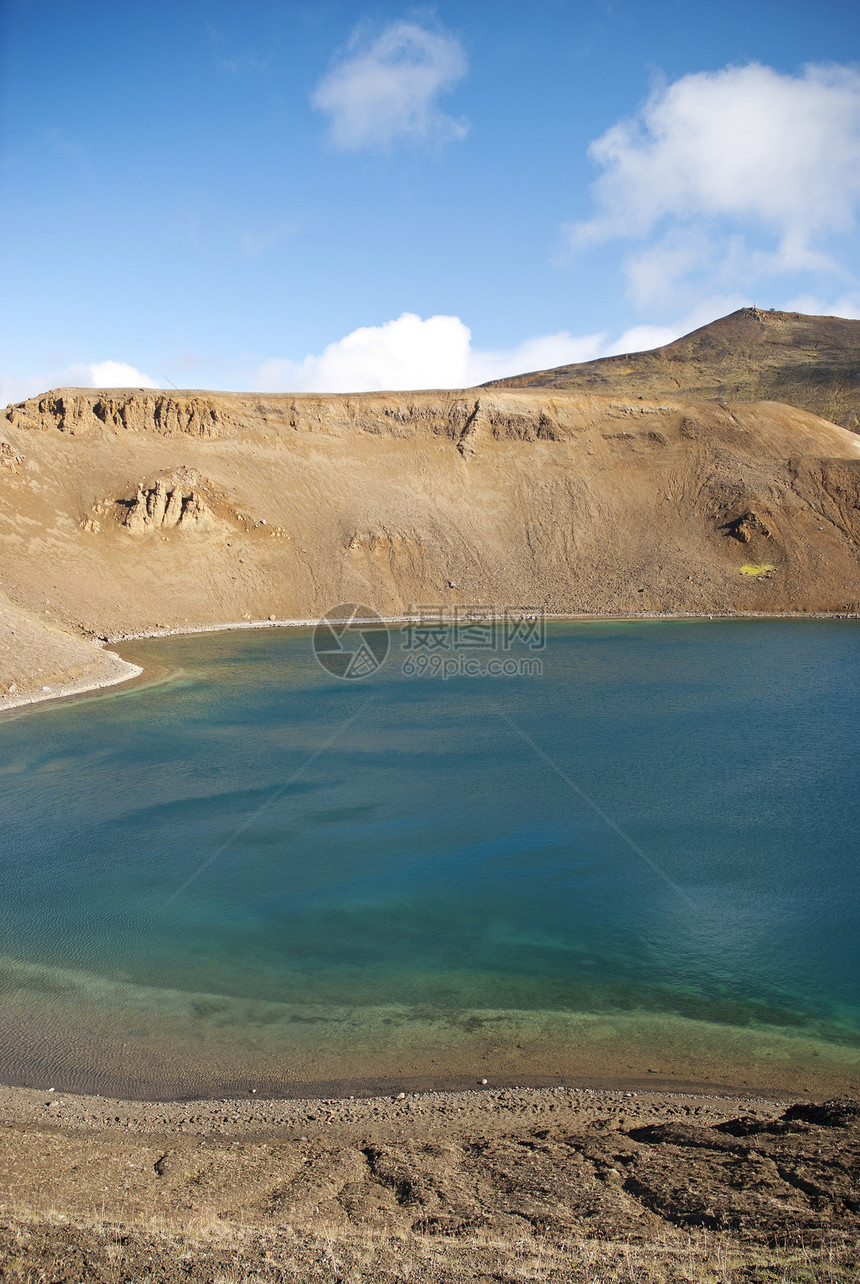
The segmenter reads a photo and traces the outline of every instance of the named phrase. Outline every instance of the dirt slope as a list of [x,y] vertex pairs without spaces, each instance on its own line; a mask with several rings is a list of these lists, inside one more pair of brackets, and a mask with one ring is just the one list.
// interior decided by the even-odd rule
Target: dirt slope
[[[779,403],[742,404],[589,396],[577,392],[512,390],[298,397],[66,389],[11,407],[0,427],[0,581],[10,601],[33,620],[67,626],[83,637],[111,638],[134,631],[254,620],[314,618],[342,601],[363,602],[385,614],[400,614],[418,605],[544,608],[549,613],[726,612],[853,612],[860,606],[860,438],[830,423]],[[3,653],[0,690],[46,682],[28,678],[26,656]]]
[[[0,674],[5,675],[5,698],[8,705],[30,703],[73,688],[83,691],[133,677],[139,670],[110,651],[93,645],[91,641],[70,632],[47,619],[40,619],[16,606],[0,590]],[[16,671],[21,678],[20,684],[13,678]]]
[[494,382],[487,387],[566,388],[601,394],[659,396],[683,395],[701,399],[775,400],[796,406],[856,431],[860,425],[860,321],[745,308],[701,328],[661,348],[526,374]]

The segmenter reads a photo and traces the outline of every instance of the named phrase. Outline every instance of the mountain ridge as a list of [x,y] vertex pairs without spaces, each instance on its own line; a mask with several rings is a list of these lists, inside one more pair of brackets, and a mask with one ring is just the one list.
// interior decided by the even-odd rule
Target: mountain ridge
[[659,348],[616,355],[495,380],[482,386],[489,388],[556,388],[603,394],[684,395],[696,399],[745,401],[774,400],[793,405],[855,431],[860,427],[860,321],[747,307],[713,321]]

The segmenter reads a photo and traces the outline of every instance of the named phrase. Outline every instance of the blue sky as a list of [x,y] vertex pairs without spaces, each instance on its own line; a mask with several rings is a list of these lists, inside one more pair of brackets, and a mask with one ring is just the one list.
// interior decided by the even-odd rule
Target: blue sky
[[656,344],[747,303],[860,316],[860,8],[855,1],[695,0],[466,0],[423,7],[384,3],[157,0],[5,0],[0,7],[3,323],[0,402],[62,384],[143,384],[286,391],[461,385],[507,373]]

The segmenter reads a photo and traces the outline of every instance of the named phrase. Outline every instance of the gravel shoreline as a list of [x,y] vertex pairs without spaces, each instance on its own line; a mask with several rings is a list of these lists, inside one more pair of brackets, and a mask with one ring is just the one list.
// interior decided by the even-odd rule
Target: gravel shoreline
[[0,713],[10,710],[89,694],[128,682],[144,674],[144,670],[141,666],[128,662],[112,651],[107,650],[101,653],[115,661],[116,673],[96,679],[82,679],[38,692],[30,692],[0,697]]
[[30,1123],[43,1120],[48,1109],[52,1120],[82,1131],[100,1130],[106,1127],[142,1134],[176,1129],[199,1136],[272,1128],[324,1128],[334,1124],[366,1124],[383,1118],[390,1123],[413,1118],[417,1110],[429,1121],[445,1122],[455,1115],[491,1115],[502,1111],[530,1115],[560,1108],[588,1113],[598,1110],[625,1114],[654,1108],[684,1115],[694,1110],[699,1117],[751,1110],[772,1118],[793,1104],[790,1098],[749,1095],[655,1092],[573,1087],[482,1087],[461,1091],[402,1092],[370,1097],[355,1096],[334,1098],[262,1098],[251,1092],[241,1098],[196,1099],[185,1101],[141,1101],[0,1085],[0,1118],[5,1122]]

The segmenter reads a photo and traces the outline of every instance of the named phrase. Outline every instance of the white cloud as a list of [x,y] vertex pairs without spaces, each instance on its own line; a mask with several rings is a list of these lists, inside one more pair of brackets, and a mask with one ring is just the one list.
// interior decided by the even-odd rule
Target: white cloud
[[508,350],[476,350],[472,346],[470,329],[456,316],[434,316],[425,320],[414,314],[404,313],[398,318],[376,327],[362,327],[326,347],[321,354],[308,356],[301,362],[275,359],[265,362],[256,372],[256,386],[260,391],[347,392],[469,387],[493,379],[590,359],[603,353],[605,335],[575,336],[566,332],[532,338]]
[[154,388],[158,386],[155,381],[129,364],[107,360],[99,363],[94,363],[81,367],[71,367],[70,369],[81,369],[89,380],[81,385],[97,388],[145,387]]
[[452,36],[402,20],[391,23],[371,42],[362,41],[360,32],[353,37],[348,54],[322,80],[311,97],[312,105],[330,118],[331,138],[337,147],[348,152],[368,148],[386,148],[399,141],[414,140],[439,143],[465,137],[467,127],[442,113],[436,104],[439,96],[453,87],[466,73],[468,62],[460,42]]
[[265,391],[334,392],[452,386],[462,386],[466,375],[470,338],[470,330],[455,316],[435,316],[425,320],[414,314],[404,313],[397,319],[376,327],[361,327],[326,347],[320,355],[308,355],[302,362],[278,359],[265,362],[258,371],[259,388]]
[[0,405],[12,404],[53,389],[64,387],[110,388],[154,388],[158,386],[155,381],[129,364],[109,360],[95,363],[73,363],[60,370],[28,376],[0,376]]
[[860,71],[851,67],[810,65],[795,77],[755,64],[689,75],[654,91],[635,119],[618,122],[591,145],[590,154],[603,171],[592,189],[597,211],[590,220],[567,226],[570,242],[577,250],[618,238],[657,238],[626,265],[635,301],[656,303],[672,296],[676,286],[695,271],[723,287],[750,277],[809,271],[839,271],[839,264],[828,251],[828,238],[853,230],[860,198]]
[[816,316],[829,316],[850,319],[860,319],[860,294],[845,295],[833,302],[829,302],[817,296],[809,294],[804,294],[789,299],[778,305],[778,310],[803,313]]

